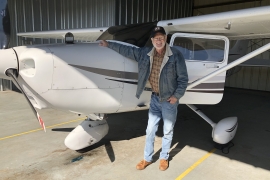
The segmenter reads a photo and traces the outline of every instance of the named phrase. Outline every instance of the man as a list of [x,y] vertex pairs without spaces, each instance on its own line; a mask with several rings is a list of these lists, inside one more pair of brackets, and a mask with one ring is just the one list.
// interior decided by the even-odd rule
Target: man
[[152,157],[154,153],[154,142],[156,133],[160,119],[162,118],[164,123],[163,131],[164,135],[162,139],[162,150],[160,154],[160,162],[159,169],[163,171],[168,168],[168,164],[169,152],[173,135],[173,130],[177,114],[177,107],[179,103],[179,99],[184,95],[188,81],[188,77],[184,58],[179,51],[171,47],[166,43],[167,37],[164,28],[157,26],[151,32],[151,40],[154,47],[152,48],[149,47],[139,48],[122,45],[118,43],[108,42],[103,40],[100,42],[100,46],[108,47],[129,58],[136,60],[138,64],[139,73],[138,78],[138,83],[136,97],[139,98],[149,80],[152,88],[151,102],[150,103],[148,124],[146,132],[146,142],[144,152],[144,160],[140,161],[136,167],[138,170],[142,170],[152,163]]

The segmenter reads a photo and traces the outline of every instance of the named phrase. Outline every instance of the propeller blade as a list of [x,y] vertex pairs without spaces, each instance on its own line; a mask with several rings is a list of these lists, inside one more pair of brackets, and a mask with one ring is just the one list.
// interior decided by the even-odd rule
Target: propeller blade
[[20,85],[17,80],[18,72],[16,69],[10,69],[6,70],[6,75],[7,75],[13,79],[17,86],[18,86],[25,97],[30,106],[38,121],[42,127],[45,132],[46,132],[46,128],[44,123],[41,117],[35,109],[34,107],[28,98],[22,87]]

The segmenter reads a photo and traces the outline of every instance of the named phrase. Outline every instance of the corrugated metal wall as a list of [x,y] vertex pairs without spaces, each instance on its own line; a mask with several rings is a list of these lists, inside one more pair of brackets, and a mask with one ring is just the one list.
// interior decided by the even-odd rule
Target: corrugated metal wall
[[3,79],[0,79],[0,91],[2,91],[11,90],[12,88],[11,89],[12,86],[11,81]]
[[236,73],[226,79],[226,83],[225,86],[228,87],[242,88],[246,89],[259,90],[266,91],[270,91],[270,68],[268,67],[240,67],[240,70]]
[[28,44],[55,43],[61,43],[62,41],[56,41],[53,39],[47,40],[33,39],[35,40],[22,38],[16,36],[16,32],[27,32],[52,30],[97,27],[106,27],[116,25],[121,25],[146,22],[192,16],[192,9],[193,1],[187,0],[9,0],[9,4],[12,24],[12,34],[10,46],[14,46]]
[[23,38],[17,37],[16,34],[18,32],[25,32],[40,31],[53,30],[66,29],[81,28],[100,27],[104,27],[111,26],[115,24],[115,0],[9,0],[9,4],[11,17],[12,29],[11,41],[10,45],[14,46],[26,44],[57,43],[54,39],[47,40],[43,40],[35,39],[33,43],[31,39],[27,41]]
[[116,25],[121,25],[138,23],[158,21],[161,20],[171,19],[192,16],[193,1],[191,0],[116,0],[116,18]]
[[[270,67],[237,67],[237,72],[232,75],[227,77],[225,87],[231,87],[249,89],[255,90],[270,91]],[[247,1],[220,0],[216,1],[212,0],[203,1],[199,0],[194,0],[193,16],[201,15],[205,14],[209,14],[228,11],[256,7],[270,5],[270,0],[266,0],[260,1],[256,0],[252,1],[247,0]],[[252,40],[249,44],[248,53],[270,42],[270,39],[258,39],[256,40]],[[254,58],[269,59],[270,61],[270,51],[261,54]]]
[[[5,18],[7,18],[7,13],[8,13],[5,9],[7,4],[7,0],[0,0],[0,31],[0,50],[6,48],[7,43],[7,39],[8,39],[5,33],[6,33],[4,29],[4,24],[7,23],[4,19]],[[11,89],[11,85],[10,81],[2,79],[0,79],[0,91],[6,90],[10,90]],[[0,61],[2,59],[3,57],[0,57]]]

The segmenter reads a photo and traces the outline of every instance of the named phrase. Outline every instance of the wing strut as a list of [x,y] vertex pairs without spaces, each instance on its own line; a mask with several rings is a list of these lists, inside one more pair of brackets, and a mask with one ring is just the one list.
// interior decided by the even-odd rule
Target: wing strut
[[216,125],[216,123],[215,123],[208,117],[198,108],[195,106],[191,104],[185,104],[190,108],[201,117],[212,126],[213,129]]
[[232,68],[254,57],[270,49],[270,43],[267,44],[261,47],[238,59],[219,69],[199,79],[195,81],[189,85],[188,85],[186,90],[189,90],[194,87],[211,78],[215,76]]

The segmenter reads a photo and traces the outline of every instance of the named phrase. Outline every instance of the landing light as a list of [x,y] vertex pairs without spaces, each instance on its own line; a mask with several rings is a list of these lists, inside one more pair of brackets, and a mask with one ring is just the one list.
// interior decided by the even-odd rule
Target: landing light
[[65,43],[68,44],[74,44],[74,36],[71,32],[67,32],[69,33],[66,33],[65,38]]

